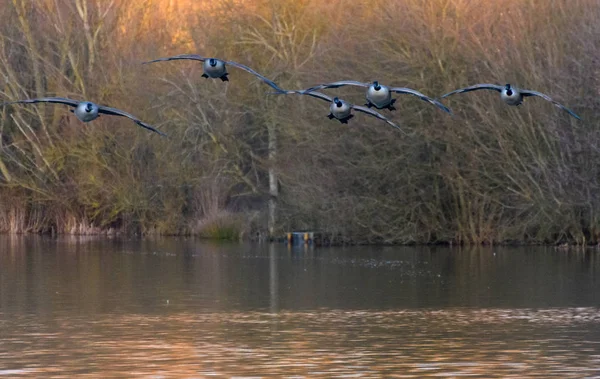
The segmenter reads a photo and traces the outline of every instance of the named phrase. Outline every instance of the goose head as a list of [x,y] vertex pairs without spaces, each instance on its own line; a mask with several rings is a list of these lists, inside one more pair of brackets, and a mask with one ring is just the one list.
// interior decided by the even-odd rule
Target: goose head
[[214,58],[210,58],[209,61],[210,66],[215,67],[217,64],[217,60]]
[[85,107],[85,111],[88,113],[92,112],[94,107],[92,103],[88,102],[89,103],[86,103]]
[[508,96],[512,96],[513,92],[513,90],[510,84],[506,84],[505,89],[506,95]]
[[373,87],[375,91],[377,91],[381,90],[381,86],[378,81],[374,81],[373,83]]
[[333,103],[335,103],[335,104],[338,108],[343,106],[343,104],[341,100],[337,97],[334,97],[333,99]]

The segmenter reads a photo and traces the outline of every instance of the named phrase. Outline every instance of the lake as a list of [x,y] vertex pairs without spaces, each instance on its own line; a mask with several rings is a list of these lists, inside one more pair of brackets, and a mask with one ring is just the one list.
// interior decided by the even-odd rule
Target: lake
[[418,378],[437,377],[526,378],[531,377],[600,378],[600,252],[595,249],[565,251],[547,247],[493,248],[405,247],[341,247],[333,248],[289,247],[283,244],[221,244],[186,238],[138,239],[67,238],[0,236],[0,377],[21,378],[47,377],[158,378],[228,378],[287,377],[291,378],[378,377]]

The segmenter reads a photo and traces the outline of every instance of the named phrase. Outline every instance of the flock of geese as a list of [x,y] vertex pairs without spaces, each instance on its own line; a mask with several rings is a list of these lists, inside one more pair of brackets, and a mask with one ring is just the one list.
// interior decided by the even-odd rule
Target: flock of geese
[[[317,85],[303,90],[284,90],[271,80],[248,67],[233,61],[227,61],[215,58],[206,58],[192,53],[156,59],[142,64],[176,60],[195,60],[203,63],[203,77],[228,81],[228,75],[227,66],[235,67],[245,71],[257,77],[276,91],[268,94],[295,94],[311,96],[328,102],[330,112],[327,117],[331,119],[336,119],[345,124],[353,117],[353,110],[367,114],[377,118],[396,128],[401,129],[396,124],[380,113],[370,108],[395,110],[394,104],[397,100],[392,97],[393,93],[413,95],[447,113],[452,114],[451,110],[436,99],[431,98],[413,89],[402,87],[389,87],[381,84],[377,81],[370,83],[346,80]],[[131,114],[118,109],[93,103],[89,101],[80,101],[59,97],[45,97],[5,102],[1,106],[16,104],[53,103],[64,104],[72,107],[71,111],[81,122],[89,122],[104,114],[129,118],[138,125],[162,136],[167,135],[139,119]],[[573,111],[544,94],[536,91],[517,88],[508,84],[503,86],[492,84],[478,84],[455,90],[440,97],[444,98],[454,94],[463,93],[478,90],[493,90],[500,93],[500,97],[507,105],[516,106],[522,104],[524,98],[534,96],[541,97],[567,112],[575,118],[580,119]],[[317,91],[323,89],[338,88],[344,86],[356,86],[366,88],[366,102],[364,106],[352,104],[337,97],[331,97]]]

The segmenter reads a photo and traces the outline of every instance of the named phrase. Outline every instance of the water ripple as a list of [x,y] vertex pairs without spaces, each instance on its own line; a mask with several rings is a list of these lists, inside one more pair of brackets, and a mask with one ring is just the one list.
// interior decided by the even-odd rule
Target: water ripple
[[122,314],[97,315],[94,319],[66,315],[42,322],[36,317],[24,315],[5,319],[0,326],[0,377],[96,377],[100,371],[105,378],[122,377],[184,378],[215,377],[261,378],[272,376],[293,378],[336,377],[499,377],[508,378],[549,377],[572,378],[600,375],[600,310],[596,308],[552,308],[548,309],[462,309],[383,311],[352,311],[330,310],[273,313],[259,312],[176,313],[157,316]]

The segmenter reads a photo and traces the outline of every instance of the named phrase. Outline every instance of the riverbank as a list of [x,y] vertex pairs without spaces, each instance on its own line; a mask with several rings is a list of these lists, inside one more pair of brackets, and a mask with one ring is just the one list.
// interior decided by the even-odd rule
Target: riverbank
[[71,233],[56,233],[51,231],[43,232],[0,232],[0,236],[35,236],[55,238],[74,238],[87,237],[100,240],[105,239],[153,239],[174,238],[195,239],[202,242],[235,242],[272,243],[286,245],[299,248],[354,246],[364,246],[383,247],[387,246],[408,247],[458,247],[465,248],[488,247],[552,247],[558,250],[583,249],[600,249],[600,243],[587,243],[583,244],[572,241],[547,241],[543,242],[533,241],[517,241],[513,240],[488,243],[475,243],[451,241],[419,242],[410,242],[406,243],[371,240],[358,240],[340,235],[322,233],[317,237],[306,242],[290,241],[288,234],[280,234],[273,237],[268,237],[266,232],[242,233],[235,229],[227,227],[223,229],[215,228],[209,232],[172,234],[124,232],[113,229],[105,229],[91,228]]

